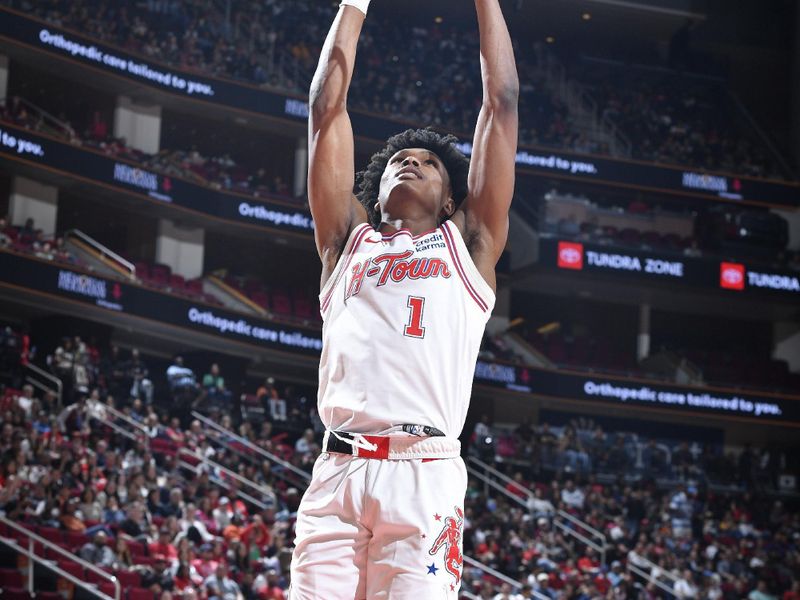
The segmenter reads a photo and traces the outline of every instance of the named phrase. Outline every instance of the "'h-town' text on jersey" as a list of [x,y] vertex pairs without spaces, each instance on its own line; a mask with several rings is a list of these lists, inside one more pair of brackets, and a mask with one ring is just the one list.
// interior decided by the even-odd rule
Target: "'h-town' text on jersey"
[[322,353],[320,362],[318,408],[323,423],[330,430],[377,434],[386,433],[400,424],[430,425],[455,438],[464,427],[477,357],[484,330],[496,297],[473,263],[458,229],[448,221],[437,229],[414,237],[405,229],[386,236],[364,223],[353,230],[335,269],[320,293],[321,314],[324,320]]

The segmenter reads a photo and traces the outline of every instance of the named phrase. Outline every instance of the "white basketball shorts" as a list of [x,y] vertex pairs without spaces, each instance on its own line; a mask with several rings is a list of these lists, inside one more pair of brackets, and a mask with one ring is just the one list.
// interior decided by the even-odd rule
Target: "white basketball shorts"
[[467,482],[466,466],[461,458],[389,460],[365,458],[333,453],[322,453],[315,463],[311,483],[300,504],[296,525],[296,538],[291,570],[290,600],[415,600],[456,599],[460,585],[463,561],[463,505]]

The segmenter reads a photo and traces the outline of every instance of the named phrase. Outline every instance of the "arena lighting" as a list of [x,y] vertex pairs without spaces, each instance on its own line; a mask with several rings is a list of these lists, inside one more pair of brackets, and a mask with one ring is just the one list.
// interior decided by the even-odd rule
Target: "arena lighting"
[[541,335],[545,335],[556,332],[560,329],[561,325],[559,321],[554,321],[541,326],[537,329],[537,333]]
[[553,36],[547,36],[545,39],[546,42],[550,44],[551,44],[555,42],[555,37]]
[[434,22],[438,24],[440,24],[444,21],[443,17],[439,16],[438,16],[434,18]]
[[591,20],[592,16],[590,13],[586,12],[584,12],[581,16],[582,20],[587,21]]
[[516,317],[510,321],[508,325],[507,330],[510,330],[520,325],[525,323],[525,319],[521,317]]

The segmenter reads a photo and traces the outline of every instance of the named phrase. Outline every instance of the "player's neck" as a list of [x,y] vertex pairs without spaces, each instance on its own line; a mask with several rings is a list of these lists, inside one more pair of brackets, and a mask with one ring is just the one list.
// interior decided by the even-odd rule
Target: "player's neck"
[[409,218],[395,219],[384,219],[377,229],[384,235],[391,235],[396,232],[402,230],[406,230],[415,236],[429,232],[437,228],[438,224],[435,219],[429,217],[425,217],[420,219]]

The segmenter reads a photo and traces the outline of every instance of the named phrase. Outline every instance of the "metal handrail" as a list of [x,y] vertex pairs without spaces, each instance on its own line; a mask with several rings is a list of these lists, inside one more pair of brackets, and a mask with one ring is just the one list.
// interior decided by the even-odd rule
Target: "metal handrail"
[[[632,563],[629,558],[626,562],[626,566],[627,570],[643,578],[648,582],[658,587],[672,596],[674,596],[674,589],[670,587],[637,565]],[[631,554],[638,559],[639,559],[662,570],[662,572],[672,582],[673,586],[677,580],[672,574],[662,569],[647,559],[636,553],[631,550]]]
[[260,454],[266,458],[291,471],[307,481],[310,481],[311,475],[307,472],[285,461],[276,455],[254,444],[245,438],[240,436],[198,412],[193,410],[192,416],[221,433],[228,436],[252,450]]
[[90,417],[99,421],[135,443],[143,439],[134,433],[126,429],[111,418],[108,417],[108,412],[116,413],[120,418],[137,427],[144,436],[145,443],[150,439],[146,434],[146,430],[140,425],[122,413],[111,407],[98,401],[88,400],[90,409],[99,406],[102,410],[103,415],[101,417],[98,410]]
[[605,565],[605,549],[594,541],[564,524],[563,522],[557,521],[554,517],[553,522],[553,526],[561,530],[565,534],[574,537],[579,541],[598,552],[601,553],[602,558],[601,563]]
[[196,471],[199,464],[206,464],[218,471],[219,471],[241,483],[259,492],[264,496],[273,499],[273,504],[277,504],[275,493],[271,490],[247,478],[240,475],[224,466],[193,451],[186,448],[180,448],[176,451],[179,461],[182,454],[190,456],[201,462],[196,465],[192,465],[186,461],[182,461]]
[[[643,556],[639,554],[634,551],[629,552],[629,557],[633,556],[636,561],[642,562],[646,564],[650,569],[656,568],[660,570],[664,575],[668,579],[673,583],[673,585],[677,582],[678,578],[674,575],[660,566]],[[628,559],[627,563],[630,564],[630,559]]]
[[63,384],[60,378],[52,374],[29,362],[24,366],[33,372],[37,375],[47,380],[55,385],[57,392],[57,396],[58,406],[61,406],[63,393]]
[[[785,174],[795,179],[796,175],[774,143],[734,92],[729,89],[727,91],[728,96],[732,101],[736,108],[747,120],[750,125],[758,135],[762,142],[768,147],[774,158],[776,158],[784,170]],[[768,175],[764,175],[763,179],[768,179]]]
[[101,254],[101,257],[107,256],[129,271],[129,275],[130,279],[135,279],[135,268],[134,264],[99,242],[89,236],[80,230],[76,229],[70,229],[65,234],[65,236],[73,235],[79,238]]
[[518,496],[511,493],[503,486],[492,479],[488,476],[468,467],[467,469],[469,474],[484,482],[484,484],[492,487],[506,496],[510,499],[516,502],[526,509],[528,508],[527,503]]
[[[113,407],[96,400],[87,400],[90,407],[99,406],[104,411],[111,414],[115,418],[124,421],[133,427],[137,429],[147,437],[147,431],[146,427],[129,416]],[[110,422],[112,421],[108,420],[106,421]]]
[[[530,497],[535,497],[529,490],[519,485],[512,479],[495,468],[474,456],[470,456],[469,461],[473,462],[502,481],[513,484]],[[587,523],[565,511],[557,510],[557,513],[563,513],[563,517],[578,526],[588,531],[605,542],[608,538],[600,531]]]
[[1,538],[2,542],[17,552],[27,557],[28,561],[28,579],[27,588],[29,593],[34,593],[33,580],[33,566],[34,562],[40,564],[53,571],[61,577],[82,588],[90,593],[94,594],[104,600],[119,600],[119,594],[114,597],[107,595],[96,588],[95,584],[90,584],[63,570],[51,561],[37,555],[32,548],[33,542],[29,540],[29,547],[25,548],[15,540],[7,538]]
[[[500,572],[493,568],[486,565],[471,557],[464,555],[463,558],[464,563],[474,568],[476,568],[510,585],[515,589],[521,588],[524,584]],[[550,598],[532,589],[533,597],[539,600],[550,600]]]
[[[94,585],[73,577],[34,552],[33,545],[34,541],[60,554],[69,560],[76,563],[110,581],[115,586],[115,594],[112,600],[121,600],[121,586],[117,577],[108,573],[77,555],[42,537],[32,531],[0,515],[0,522],[28,537],[29,547],[27,551],[12,540],[9,540],[29,557],[56,571],[61,575],[83,588],[103,598],[112,598],[97,590]],[[31,564],[29,570],[29,591],[33,592],[33,569]]]
[[646,581],[660,588],[671,596],[675,595],[674,594],[674,590],[659,580],[655,578],[650,575],[645,571],[635,565],[628,563],[627,568],[629,571],[641,577]]
[[[263,511],[269,508],[266,504],[237,488],[237,496],[253,504]],[[189,463],[179,458],[178,458],[176,463],[178,467],[181,467],[193,472],[196,472],[197,468],[196,464]],[[215,476],[210,476],[209,479],[211,483],[223,489],[227,489],[227,488],[222,480]],[[187,480],[183,477],[179,476],[184,482]]]
[[[18,100],[29,108],[38,113],[39,113],[43,120],[48,120],[56,125],[69,135],[74,136],[76,131],[66,122],[59,119],[44,109],[33,103],[25,98],[20,96],[16,96]],[[3,99],[3,104],[6,104],[6,98]]]
[[571,522],[575,525],[587,531],[600,540],[605,548],[607,541],[607,537],[601,532],[584,521],[565,511],[559,509],[557,511],[557,515]]
[[[601,532],[587,523],[565,511],[557,509],[552,523],[566,534],[572,536],[601,554],[601,564],[606,565],[606,557],[607,537]],[[512,484],[525,493],[529,499],[535,497],[530,491],[516,483],[515,481],[478,458],[471,456],[467,459],[507,484]],[[528,505],[517,496],[511,493],[503,486],[495,482],[488,476],[468,467],[470,473],[527,508]],[[558,522],[556,518],[561,518],[586,531],[599,540],[599,543],[591,540],[574,529]]]

